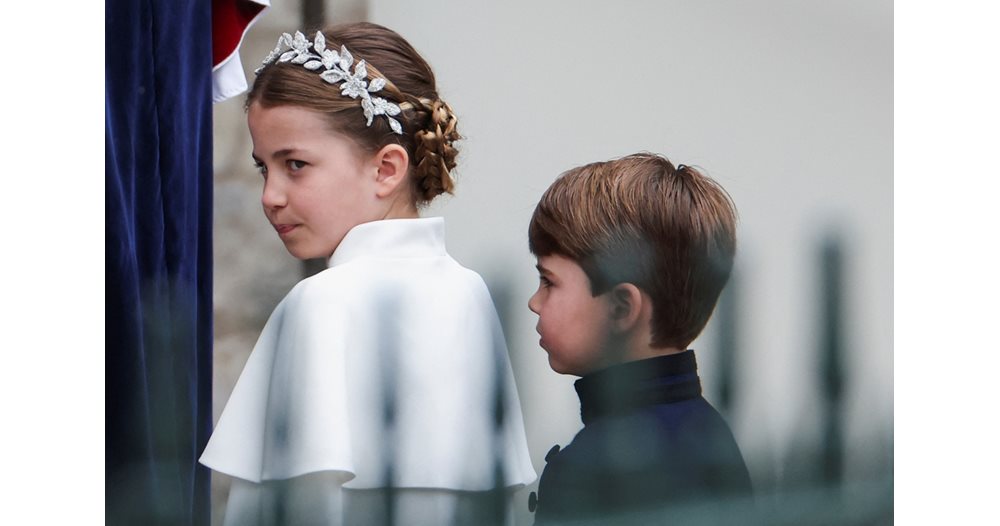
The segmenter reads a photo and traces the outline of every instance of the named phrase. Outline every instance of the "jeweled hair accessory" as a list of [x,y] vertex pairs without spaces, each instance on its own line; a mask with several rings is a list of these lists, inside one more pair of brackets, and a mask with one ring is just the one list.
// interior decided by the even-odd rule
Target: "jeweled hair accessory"
[[[367,119],[367,126],[371,126],[374,115],[385,115],[394,133],[402,135],[402,127],[399,121],[393,118],[401,112],[400,106],[380,97],[373,97],[369,94],[380,91],[386,84],[386,79],[374,76],[369,84],[366,80],[368,76],[365,60],[361,60],[355,65],[353,75],[349,70],[355,59],[342,44],[339,55],[336,51],[327,49],[324,35],[318,31],[314,40],[310,41],[300,32],[296,30],[294,37],[288,33],[284,33],[279,37],[276,47],[269,53],[255,73],[259,74],[264,67],[275,61],[298,64],[312,71],[323,69],[319,76],[326,82],[335,85],[340,83],[341,94],[355,99],[360,97],[364,114]],[[291,50],[282,52],[284,47]]]

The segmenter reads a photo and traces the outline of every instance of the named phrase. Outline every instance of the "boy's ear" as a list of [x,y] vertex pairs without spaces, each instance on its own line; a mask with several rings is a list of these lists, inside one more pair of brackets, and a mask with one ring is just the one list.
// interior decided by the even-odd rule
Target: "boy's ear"
[[630,331],[641,320],[644,299],[641,290],[635,285],[631,283],[620,283],[609,292],[610,296],[612,320],[616,329],[622,332]]
[[405,180],[409,164],[408,154],[405,148],[397,144],[390,144],[385,146],[376,153],[373,160],[377,172],[376,179],[376,195],[381,198],[390,197]]

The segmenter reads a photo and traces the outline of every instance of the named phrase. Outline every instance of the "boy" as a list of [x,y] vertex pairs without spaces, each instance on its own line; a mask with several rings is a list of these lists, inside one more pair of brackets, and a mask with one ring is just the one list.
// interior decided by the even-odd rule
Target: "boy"
[[[659,523],[664,515],[730,509],[726,504],[745,502],[751,491],[747,469],[729,427],[702,395],[693,351],[686,348],[704,328],[731,271],[735,249],[735,209],[722,187],[691,167],[675,166],[661,156],[642,153],[611,161],[589,164],[566,172],[551,185],[537,205],[529,227],[529,247],[538,260],[540,285],[528,305],[539,317],[537,328],[553,371],[582,377],[574,384],[580,399],[583,428],[561,452],[557,445],[548,453],[537,496],[528,497],[538,525],[574,519],[614,518]],[[686,523],[706,516],[686,516]]]

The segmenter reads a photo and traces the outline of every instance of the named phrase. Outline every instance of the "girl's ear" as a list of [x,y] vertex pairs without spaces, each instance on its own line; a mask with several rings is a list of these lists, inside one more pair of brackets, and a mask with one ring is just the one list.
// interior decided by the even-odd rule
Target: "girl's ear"
[[620,283],[609,292],[610,296],[612,321],[616,329],[620,332],[627,332],[632,330],[642,319],[643,304],[646,299],[639,288],[631,283]]
[[377,172],[376,179],[376,195],[381,198],[385,198],[394,194],[399,187],[404,183],[409,165],[408,153],[405,148],[397,144],[390,144],[385,146],[376,153],[373,160]]

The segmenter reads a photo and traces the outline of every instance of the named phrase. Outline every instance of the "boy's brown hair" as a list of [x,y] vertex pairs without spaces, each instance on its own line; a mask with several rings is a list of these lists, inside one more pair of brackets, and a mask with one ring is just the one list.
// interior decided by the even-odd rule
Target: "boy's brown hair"
[[632,283],[650,295],[653,303],[652,326],[652,346],[660,348],[667,347],[684,348],[704,329],[731,271],[735,252],[736,211],[732,200],[720,185],[695,169],[682,165],[676,167],[665,157],[648,153],[638,153],[619,159],[588,164],[563,173],[545,192],[535,210],[529,226],[529,248],[535,256],[561,255],[576,261],[590,279],[592,295],[597,296],[622,283]]

